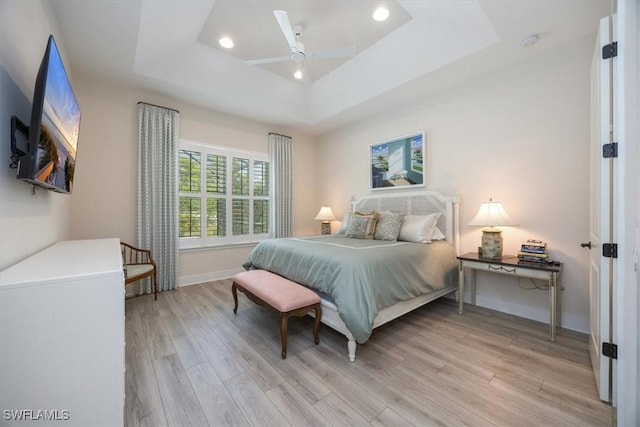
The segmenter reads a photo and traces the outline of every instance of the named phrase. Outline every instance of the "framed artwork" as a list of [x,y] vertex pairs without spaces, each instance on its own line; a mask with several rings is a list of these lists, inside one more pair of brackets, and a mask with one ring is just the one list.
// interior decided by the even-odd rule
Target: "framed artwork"
[[425,170],[424,155],[424,132],[419,132],[374,144],[370,146],[369,154],[371,165],[370,186],[371,190],[392,189],[421,186],[425,186],[424,177]]

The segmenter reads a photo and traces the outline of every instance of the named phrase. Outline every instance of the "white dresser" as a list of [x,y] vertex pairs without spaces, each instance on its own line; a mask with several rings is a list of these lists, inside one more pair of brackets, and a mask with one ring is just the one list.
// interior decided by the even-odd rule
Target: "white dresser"
[[0,412],[0,425],[97,425],[114,426],[123,425],[125,350],[124,281],[119,239],[98,239],[60,242],[5,270],[0,273]]

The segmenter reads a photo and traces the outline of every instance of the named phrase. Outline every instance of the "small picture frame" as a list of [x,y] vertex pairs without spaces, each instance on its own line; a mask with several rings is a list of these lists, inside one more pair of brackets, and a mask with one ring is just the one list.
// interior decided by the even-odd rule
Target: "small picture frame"
[[425,186],[425,180],[426,164],[424,131],[411,134],[377,143],[371,145],[369,150],[370,166],[370,190],[384,190]]

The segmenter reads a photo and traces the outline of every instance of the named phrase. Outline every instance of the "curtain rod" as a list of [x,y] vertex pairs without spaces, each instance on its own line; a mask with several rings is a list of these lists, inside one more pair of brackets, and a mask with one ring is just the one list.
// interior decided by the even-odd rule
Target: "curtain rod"
[[177,112],[178,114],[179,112],[179,110],[162,106],[145,102],[141,101],[140,101],[136,104],[143,104],[156,107],[165,109]]
[[269,132],[269,135],[275,135],[284,137],[291,138],[291,136],[281,134],[272,132]]

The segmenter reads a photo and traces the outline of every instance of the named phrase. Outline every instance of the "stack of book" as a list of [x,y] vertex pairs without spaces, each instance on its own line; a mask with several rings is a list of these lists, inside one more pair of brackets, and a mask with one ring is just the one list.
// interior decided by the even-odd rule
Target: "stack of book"
[[547,244],[538,240],[528,240],[521,245],[521,249],[517,254],[520,261],[529,262],[547,263],[549,259],[549,255],[547,251]]

